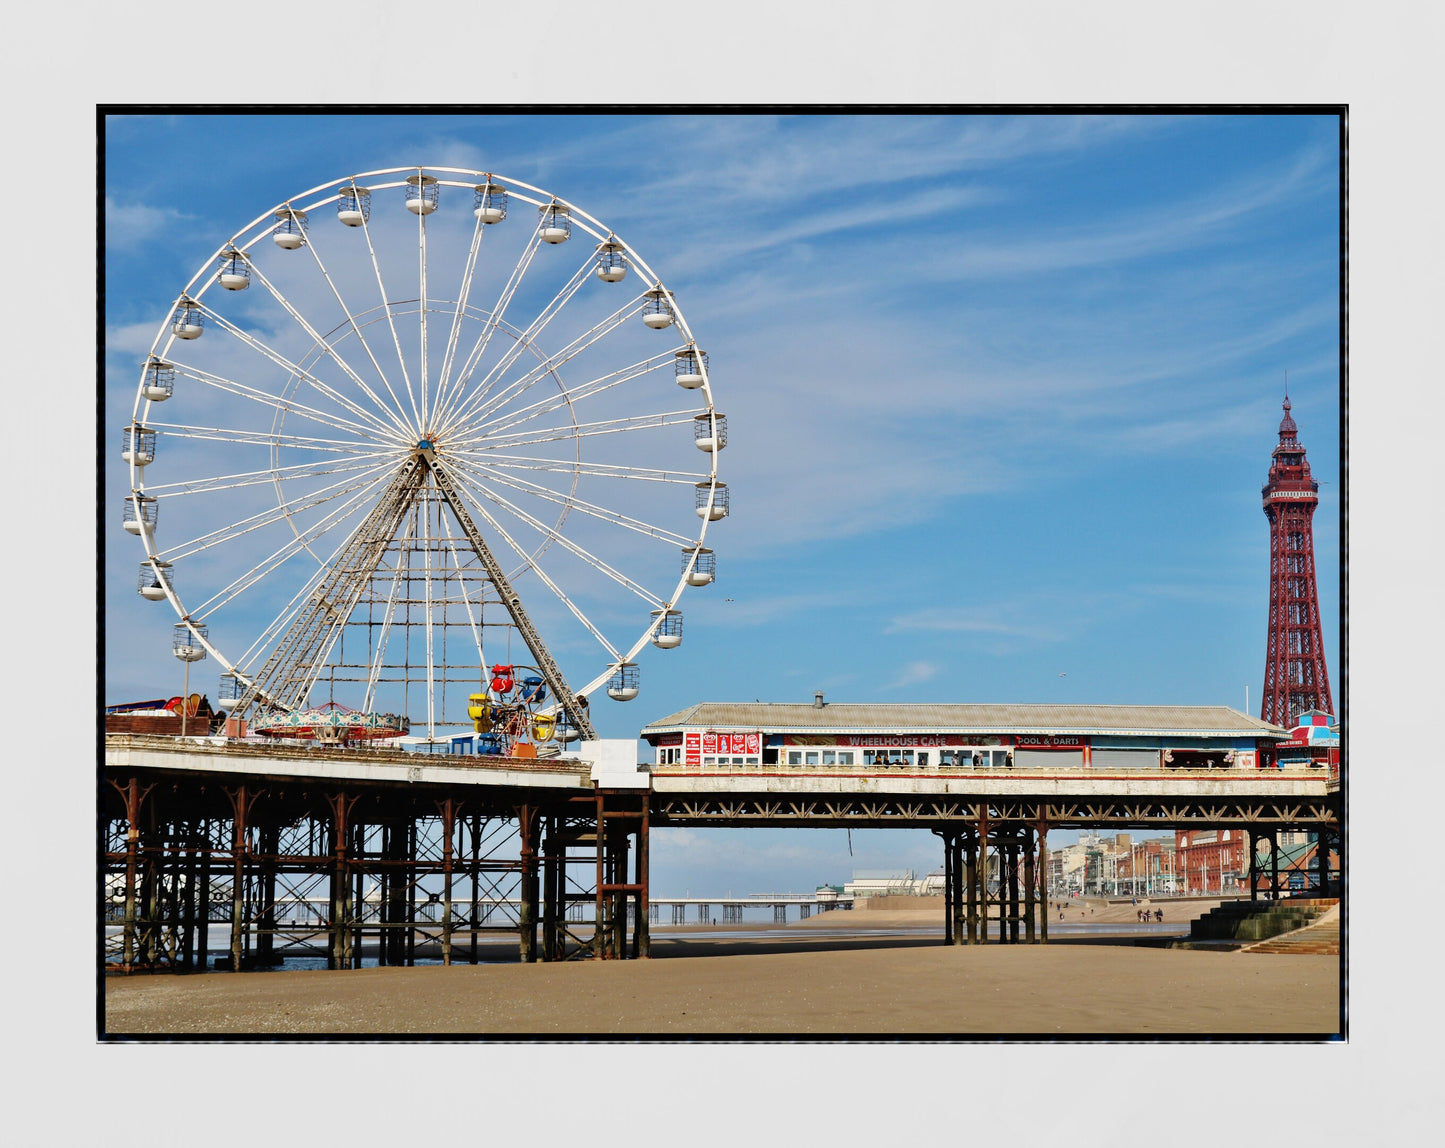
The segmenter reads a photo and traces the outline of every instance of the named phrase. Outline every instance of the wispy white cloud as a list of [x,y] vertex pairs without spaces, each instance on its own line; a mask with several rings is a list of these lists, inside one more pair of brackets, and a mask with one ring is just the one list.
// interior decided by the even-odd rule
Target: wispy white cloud
[[1327,169],[1328,153],[1321,146],[1302,149],[1281,168],[1211,190],[1189,201],[1168,203],[1132,218],[1101,224],[1095,220],[1083,225],[1001,242],[967,242],[957,249],[952,260],[920,262],[917,273],[936,280],[990,278],[1078,269],[1165,254],[1219,240],[1228,226],[1251,214],[1286,203],[1311,186],[1326,194],[1334,187],[1334,174]]
[[938,675],[942,667],[935,663],[925,660],[914,660],[909,662],[887,682],[879,687],[884,692],[900,690],[932,680]]
[[134,247],[162,236],[169,230],[194,220],[195,216],[168,206],[157,207],[138,203],[122,204],[107,196],[105,200],[105,241],[108,247],[121,249]]
[[714,596],[706,599],[698,599],[691,607],[696,614],[707,617],[709,621],[733,629],[751,628],[768,624],[799,613],[846,605],[854,601],[856,596],[851,590],[840,589],[815,593],[807,592],[738,599]]
[[622,127],[579,138],[543,154],[537,162],[550,167],[592,162],[645,143],[642,166],[647,175],[633,190],[639,208],[652,207],[659,196],[694,197],[706,191],[706,199],[756,203],[790,201],[803,209],[808,197],[858,189],[863,196],[895,184],[993,168],[1026,160],[1081,152],[1123,138],[1156,134],[1171,127],[1168,117],[1086,116],[757,116],[648,117],[623,123]]
[[1033,623],[1021,623],[1001,620],[1000,614],[1014,614],[1018,608],[1007,604],[991,603],[985,606],[942,608],[916,611],[894,617],[884,629],[885,634],[914,632],[975,633],[1019,637],[1040,641],[1060,640],[1064,636],[1056,630]]
[[[163,318],[152,322],[119,325],[105,328],[105,349],[108,354],[143,356],[148,353]],[[131,385],[133,390],[137,380],[132,380]]]

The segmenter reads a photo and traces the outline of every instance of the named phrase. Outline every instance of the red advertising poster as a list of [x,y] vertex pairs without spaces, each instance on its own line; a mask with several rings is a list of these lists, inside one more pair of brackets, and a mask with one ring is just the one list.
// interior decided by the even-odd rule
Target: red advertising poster
[[700,764],[701,757],[700,753],[701,735],[697,733],[685,733],[684,746],[684,751],[685,764]]
[[700,739],[700,753],[706,756],[761,755],[761,733],[726,733],[706,732],[701,734],[687,734],[686,750],[690,755],[694,737]]
[[[939,734],[879,735],[868,734],[812,735],[784,735],[783,744],[789,746],[845,746],[891,748],[923,748],[953,745],[992,746],[1012,744],[1012,738],[1005,736],[950,733]],[[1073,744],[1080,744],[1077,738]]]

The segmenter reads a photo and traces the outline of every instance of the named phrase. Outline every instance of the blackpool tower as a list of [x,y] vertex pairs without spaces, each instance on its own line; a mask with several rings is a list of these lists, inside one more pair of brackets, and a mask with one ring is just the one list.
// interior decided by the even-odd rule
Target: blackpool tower
[[1312,518],[1318,502],[1318,483],[1312,479],[1304,447],[1299,443],[1287,393],[1283,403],[1284,414],[1267,481],[1262,490],[1264,511],[1270,523],[1270,587],[1267,649],[1261,719],[1289,729],[1301,713],[1312,708],[1334,714],[1322,640],[1312,538]]

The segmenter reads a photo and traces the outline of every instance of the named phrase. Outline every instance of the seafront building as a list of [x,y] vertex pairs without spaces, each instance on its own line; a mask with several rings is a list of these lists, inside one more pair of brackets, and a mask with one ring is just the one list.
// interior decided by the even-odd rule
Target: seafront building
[[839,891],[844,896],[859,900],[881,897],[902,896],[908,897],[941,896],[944,890],[944,875],[940,870],[920,876],[911,869],[894,870],[854,870],[852,879],[844,884]]
[[1250,770],[1274,766],[1277,746],[1290,738],[1287,731],[1224,706],[1053,705],[1049,704],[882,704],[828,703],[819,691],[811,704],[702,702],[648,724],[638,735],[655,748],[654,773],[745,770],[751,767],[778,767],[814,775],[840,770],[905,772],[1090,769],[1100,773],[1183,770]]

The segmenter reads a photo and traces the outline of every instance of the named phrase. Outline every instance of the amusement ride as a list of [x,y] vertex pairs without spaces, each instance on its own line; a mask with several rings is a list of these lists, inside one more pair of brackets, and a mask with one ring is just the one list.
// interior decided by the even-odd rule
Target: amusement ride
[[131,479],[121,524],[144,545],[137,590],[145,600],[170,603],[185,662],[214,657],[222,672],[216,705],[260,734],[332,744],[401,737],[441,745],[470,729],[477,753],[555,755],[570,740],[596,737],[588,705],[599,689],[616,702],[638,696],[642,648],[674,649],[682,640],[681,595],[716,579],[707,530],[730,510],[717,462],[727,440],[726,417],[716,409],[707,359],[671,290],[620,235],[570,201],[506,175],[446,167],[402,167],[345,176],[278,202],[226,239],[181,289],[146,354],[121,453]]

